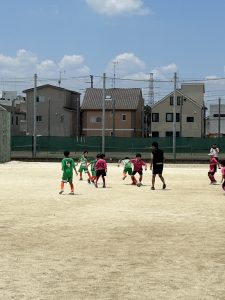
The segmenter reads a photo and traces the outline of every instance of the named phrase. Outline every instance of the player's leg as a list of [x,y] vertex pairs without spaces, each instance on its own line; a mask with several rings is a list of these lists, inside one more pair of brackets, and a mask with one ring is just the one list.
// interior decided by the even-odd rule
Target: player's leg
[[61,189],[60,190],[59,194],[62,194],[64,191],[64,181],[62,179],[60,186]]
[[125,167],[123,171],[123,176],[122,178],[124,181],[127,176],[127,171]]
[[103,174],[102,176],[103,184],[103,188],[106,188],[105,176]]
[[131,177],[132,181],[132,185],[136,185],[137,181],[135,177],[136,171],[133,171]]
[[72,180],[69,181],[69,182],[71,190],[71,193],[69,194],[74,194],[74,186]]
[[80,179],[78,180],[83,180],[82,174],[83,172],[83,167],[81,165],[78,171],[80,176]]
[[165,180],[163,176],[161,175],[163,174],[158,174],[160,179],[161,179],[161,180],[163,184],[163,189],[167,188],[166,187]]
[[155,186],[155,180],[156,174],[152,174],[152,185],[151,189],[154,190],[155,190],[154,184]]

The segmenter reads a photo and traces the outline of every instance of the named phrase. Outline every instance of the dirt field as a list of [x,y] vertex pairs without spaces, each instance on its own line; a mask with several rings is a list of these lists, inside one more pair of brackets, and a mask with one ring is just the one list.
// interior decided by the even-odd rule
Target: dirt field
[[[143,187],[131,186],[128,177],[125,181],[121,180],[122,169],[110,164],[107,179],[107,189],[96,188],[85,181],[81,182],[75,177],[75,196],[68,195],[70,186],[66,185],[66,195],[58,195],[61,176],[60,163],[37,163],[12,162],[0,165],[0,266],[1,270],[0,283],[0,299],[50,299],[54,300],[75,299],[139,299],[184,299],[193,300],[225,299],[225,196],[220,185],[210,186],[207,176],[208,165],[165,165],[164,173],[167,185],[166,191],[161,189],[162,185],[157,177],[155,192],[150,190],[150,170],[144,173]],[[220,183],[221,175],[219,171],[216,176]]]

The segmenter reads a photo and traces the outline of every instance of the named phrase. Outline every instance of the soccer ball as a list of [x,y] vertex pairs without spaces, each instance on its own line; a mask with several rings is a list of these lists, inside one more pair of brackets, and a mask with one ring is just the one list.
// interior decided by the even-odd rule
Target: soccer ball
[[138,182],[137,185],[139,187],[141,187],[142,183],[141,185],[141,182]]

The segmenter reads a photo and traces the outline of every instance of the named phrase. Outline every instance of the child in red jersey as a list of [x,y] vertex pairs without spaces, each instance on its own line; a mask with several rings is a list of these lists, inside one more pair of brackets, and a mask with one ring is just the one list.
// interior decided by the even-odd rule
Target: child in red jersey
[[225,160],[222,160],[220,164],[221,164],[221,168],[222,180],[221,179],[222,187],[222,188],[225,192]]
[[[131,178],[132,178],[132,185],[136,185],[140,186],[142,185],[143,171],[142,167],[145,166],[145,170],[147,170],[147,165],[141,158],[141,154],[139,153],[137,153],[135,159],[132,159],[130,160],[133,165],[133,170]],[[137,183],[135,176],[136,173],[140,174],[139,175],[139,182]]]
[[218,163],[212,152],[207,155],[210,155],[210,164],[209,169],[208,176],[210,180],[210,184],[216,184],[217,181],[216,181],[214,176],[217,170],[217,165]]
[[101,175],[103,182],[103,188],[107,187],[106,186],[105,182],[105,178],[107,171],[107,165],[105,159],[104,161],[105,155],[106,154],[100,154],[100,156],[97,160],[96,164],[95,165],[96,172],[95,187],[98,188],[98,180]]

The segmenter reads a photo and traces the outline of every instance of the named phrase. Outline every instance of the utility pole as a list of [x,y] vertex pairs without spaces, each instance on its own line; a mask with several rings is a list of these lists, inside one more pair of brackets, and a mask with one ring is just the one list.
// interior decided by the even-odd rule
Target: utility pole
[[151,107],[154,103],[154,92],[153,77],[153,73],[150,73],[149,84],[149,88],[148,101],[148,105]]
[[116,64],[118,64],[118,61],[113,61],[114,67],[113,81],[113,88],[115,88],[116,74],[115,75],[116,71]]
[[91,88],[93,88],[93,75],[90,75],[90,77],[91,83],[90,81],[91,84]]
[[37,91],[37,74],[34,74],[34,90],[33,107],[33,158],[36,158],[36,107]]
[[176,158],[176,95],[177,79],[177,74],[175,71],[174,76],[174,87],[173,104],[173,159],[175,162]]
[[103,85],[102,102],[102,153],[105,153],[105,102],[106,86],[106,73],[103,73]]
[[219,98],[218,101],[218,136],[219,144],[220,146],[220,142],[221,128],[221,98]]
[[115,97],[112,98],[113,110],[113,129],[112,127],[113,131],[113,135],[115,138],[115,106],[116,104]]

